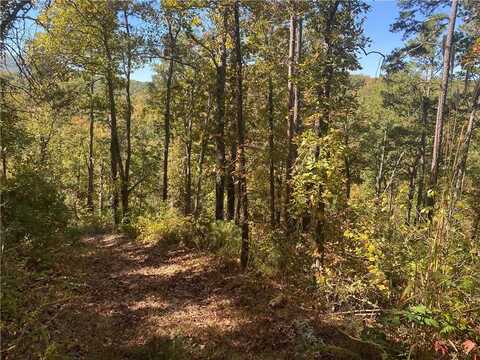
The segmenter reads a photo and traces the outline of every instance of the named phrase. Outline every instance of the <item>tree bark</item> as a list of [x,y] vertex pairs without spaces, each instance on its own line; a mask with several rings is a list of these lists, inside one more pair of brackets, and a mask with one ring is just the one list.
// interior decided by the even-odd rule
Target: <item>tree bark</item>
[[415,181],[417,174],[418,163],[421,156],[421,150],[419,149],[417,154],[413,165],[409,166],[408,172],[409,178],[409,186],[407,206],[407,210],[406,223],[409,224],[411,223],[411,213],[412,211],[415,192],[416,187],[415,185]]
[[420,141],[419,148],[419,167],[420,173],[418,177],[417,184],[417,188],[416,217],[416,221],[420,220],[422,208],[424,204],[425,197],[424,188],[425,183],[426,149],[427,124],[428,114],[428,98],[430,94],[430,84],[422,100],[422,128]]
[[276,224],[276,219],[275,196],[275,180],[274,145],[274,116],[273,89],[273,83],[272,78],[273,77],[269,76],[268,83],[268,113],[269,135],[269,178],[270,210],[270,222],[273,228]]
[[[226,181],[227,203],[227,207],[226,216],[227,220],[232,220],[235,218],[236,192],[235,174],[237,159],[237,145],[236,136],[237,132],[236,125],[236,121],[233,119],[235,115],[233,115],[232,119],[229,123],[229,133],[231,134],[230,139],[231,145],[230,143],[229,159],[226,165]],[[236,64],[235,56],[232,56],[232,67],[235,68]],[[232,92],[233,98],[235,98],[235,94],[236,90],[234,85]],[[235,83],[235,79],[236,73],[233,76],[233,83]],[[232,40],[235,36],[233,33]],[[236,111],[232,110],[232,114]]]
[[[439,167],[440,162],[442,141],[444,117],[444,109],[446,101],[448,89],[448,82],[450,73],[451,59],[451,55],[457,10],[458,0],[452,0],[451,9],[449,20],[448,29],[443,58],[443,70],[441,83],[440,94],[438,101],[434,140],[429,185],[430,191],[434,190],[437,184]],[[428,205],[433,208],[434,203],[434,197],[432,192],[427,198]],[[433,209],[429,212],[433,215]]]
[[243,113],[242,62],[239,11],[240,1],[236,0],[234,4],[235,36],[236,70],[236,90],[237,120],[239,160],[239,199],[242,211],[241,221],[242,237],[241,255],[240,258],[243,271],[247,266],[249,254],[249,229],[248,206],[247,190],[246,171],[245,142],[245,122],[243,117]]
[[382,189],[382,182],[384,178],[384,166],[386,153],[387,135],[387,128],[385,128],[382,142],[380,159],[379,160],[379,165],[378,172],[376,178],[375,190],[376,192],[376,200],[377,204],[378,204],[380,200],[380,196]]
[[215,220],[224,220],[225,177],[225,141],[224,137],[225,119],[225,90],[227,58],[226,41],[227,17],[228,11],[226,6],[223,13],[224,27],[224,32],[222,36],[221,53],[221,61],[216,67],[216,86],[215,90],[216,104],[216,119],[215,123],[216,127],[215,131],[216,151],[216,184],[215,191],[216,195],[215,208]]
[[185,177],[186,175],[185,186],[185,215],[190,215],[192,212],[192,174],[191,165],[192,149],[191,128],[192,124],[192,120],[190,117],[189,122],[189,129],[190,137],[187,141],[186,148],[186,163],[185,168],[186,172]]
[[[186,132],[187,137],[185,145],[186,156],[185,165],[185,198],[184,211],[185,215],[190,215],[192,212],[192,160],[191,162],[192,154],[193,136],[192,132],[193,124],[193,115],[189,114],[187,121]],[[194,108],[194,84],[192,84],[190,102],[192,109]]]
[[345,153],[344,157],[345,173],[346,178],[345,191],[345,195],[347,200],[351,199],[350,198],[351,192],[352,177],[351,170],[351,162],[349,154],[349,144],[350,146],[349,139],[348,126],[346,122],[345,121],[344,130],[344,137]]
[[478,109],[480,108],[480,80],[476,86],[473,99],[466,131],[464,136],[463,143],[459,146],[461,146],[460,153],[460,158],[456,165],[454,172],[454,193],[453,202],[455,203],[462,191],[464,178],[469,151],[471,141],[475,127],[476,114]]
[[[318,186],[317,205],[314,211],[314,239],[320,254],[320,259],[317,259],[316,266],[323,265],[325,252],[326,230],[326,222],[325,203],[323,199],[323,187],[320,183]],[[324,71],[325,84],[323,87],[320,101],[325,101],[322,117],[315,121],[315,125],[316,135],[319,137],[326,136],[330,122],[331,108],[332,106],[330,102],[331,96],[331,89],[334,78],[334,70],[333,65],[327,64]],[[326,56],[329,61],[333,51],[332,39],[333,31],[333,27],[335,23],[337,11],[340,4],[340,0],[336,0],[335,3],[331,4],[328,10],[328,16],[325,28],[325,33]],[[318,145],[315,150],[315,159],[318,161],[320,153],[320,149]],[[321,264],[318,264],[319,260]]]
[[93,214],[94,210],[94,204],[93,200],[94,192],[94,104],[93,100],[94,92],[94,84],[93,79],[90,85],[90,98],[89,121],[89,143],[88,166],[88,177],[87,200],[87,208],[89,212]]
[[129,197],[130,169],[132,149],[131,142],[131,121],[133,109],[131,101],[130,86],[132,52],[130,42],[130,26],[128,20],[127,10],[124,9],[124,18],[127,36],[127,46],[125,70],[126,80],[126,111],[125,115],[126,125],[126,139],[127,145],[124,172],[124,176],[122,177],[121,188],[122,214],[122,220],[125,224],[129,222]]
[[175,63],[174,58],[175,36],[174,38],[171,25],[169,22],[168,26],[170,46],[170,57],[167,74],[166,93],[166,98],[164,118],[164,137],[163,160],[163,176],[162,199],[163,201],[167,201],[168,197],[168,169],[169,157],[170,135],[171,109],[172,87],[174,72],[174,67]]
[[285,191],[285,221],[287,228],[287,233],[293,232],[294,225],[291,217],[289,213],[290,201],[291,201],[293,168],[294,164],[295,153],[293,140],[295,133],[295,90],[294,86],[295,66],[295,57],[297,30],[297,16],[294,11],[290,17],[289,53],[288,72],[288,114],[287,118],[288,122],[287,127],[287,151],[286,168]]
[[120,171],[120,176],[123,177],[122,172],[122,163],[120,157],[120,153],[117,128],[116,106],[114,93],[115,89],[112,71],[109,66],[107,73],[107,88],[109,101],[110,115],[110,131],[111,139],[110,144],[111,166],[111,179],[112,185],[111,204],[113,220],[113,225],[115,229],[119,226],[120,219],[118,208],[119,203],[118,182],[119,169]]
[[[303,28],[302,23],[302,18],[297,18],[297,22],[295,32],[295,42],[294,65],[294,75],[296,78],[294,82],[293,89],[294,102],[293,107],[294,136],[300,133],[302,125],[300,117],[300,107],[301,95],[298,80],[298,67],[300,63],[301,59],[302,43],[302,32]],[[297,156],[296,146],[294,146],[294,158],[298,157]]]
[[211,99],[210,94],[208,98],[207,110],[207,114],[205,118],[203,131],[202,131],[200,152],[198,160],[198,171],[196,189],[196,194],[193,215],[194,213],[194,217],[197,217],[201,209],[201,189],[203,174],[203,166],[208,139],[207,134],[208,129],[207,128],[208,123],[209,123],[211,107]]
[[99,216],[103,216],[104,206],[104,164],[103,159],[100,165],[99,184],[99,191],[98,208]]
[[115,86],[113,58],[109,42],[111,35],[108,28],[103,28],[103,42],[106,59],[106,67],[105,78],[107,85],[107,91],[110,122],[110,140],[111,174],[112,189],[111,198],[111,202],[113,226],[115,230],[117,229],[120,221],[120,215],[118,210],[119,200],[119,194],[118,190],[119,186],[118,181],[118,176],[120,173],[120,179],[124,179],[124,172],[121,157],[120,145],[118,136],[117,123],[117,117],[115,95]]

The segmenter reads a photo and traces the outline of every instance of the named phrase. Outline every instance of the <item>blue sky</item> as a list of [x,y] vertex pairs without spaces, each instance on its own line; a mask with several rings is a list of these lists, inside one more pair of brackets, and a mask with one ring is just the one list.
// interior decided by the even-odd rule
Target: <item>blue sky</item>
[[[388,30],[390,26],[398,16],[398,9],[395,0],[379,0],[375,1],[367,1],[371,6],[370,12],[367,15],[365,25],[365,35],[370,38],[371,42],[367,51],[378,51],[384,54],[387,54],[402,44],[402,34],[396,33],[392,33]],[[355,72],[372,76],[378,76],[378,71],[382,58],[376,54],[371,54],[365,57],[362,53],[360,62],[363,69]]]
[[[401,34],[389,32],[389,26],[394,21],[398,14],[398,10],[395,0],[378,0],[367,2],[371,5],[371,9],[367,16],[365,24],[365,35],[371,39],[371,44],[367,50],[374,50],[386,54],[402,44],[401,38]],[[373,76],[378,76],[378,69],[381,62],[381,56],[374,54],[364,57],[362,53],[360,62],[362,67],[357,73]],[[133,75],[133,79],[141,81],[150,81],[152,76],[152,70],[150,65],[136,71]]]

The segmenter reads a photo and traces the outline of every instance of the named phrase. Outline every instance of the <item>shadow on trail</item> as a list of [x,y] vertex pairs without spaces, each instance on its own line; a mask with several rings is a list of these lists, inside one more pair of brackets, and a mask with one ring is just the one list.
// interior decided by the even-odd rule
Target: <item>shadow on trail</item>
[[[305,341],[300,341],[299,324],[307,324],[308,330],[316,331],[312,319],[308,319],[307,315],[287,304],[275,309],[268,302],[280,292],[274,284],[261,281],[253,274],[240,274],[236,263],[223,260],[199,251],[185,248],[170,250],[133,242],[121,236],[106,235],[84,239],[82,250],[67,261],[66,275],[77,283],[72,300],[60,308],[53,321],[56,331],[53,337],[66,351],[71,358],[86,359],[289,359],[297,358],[337,359],[356,359],[353,354],[341,356],[322,351],[310,353],[303,349]],[[375,359],[380,357],[366,349],[361,359]]]

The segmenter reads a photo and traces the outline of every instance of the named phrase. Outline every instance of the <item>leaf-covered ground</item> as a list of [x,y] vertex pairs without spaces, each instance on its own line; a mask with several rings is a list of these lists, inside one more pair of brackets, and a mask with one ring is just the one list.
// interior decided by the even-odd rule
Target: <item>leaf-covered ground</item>
[[[279,284],[268,280],[253,272],[240,274],[237,264],[209,254],[188,248],[162,249],[157,246],[139,243],[118,235],[99,235],[85,238],[71,251],[59,254],[54,271],[49,272],[45,285],[49,299],[38,310],[33,303],[30,311],[41,312],[37,319],[41,324],[31,325],[27,332],[37,331],[36,326],[42,328],[43,340],[49,343],[47,358],[88,359],[329,359],[381,359],[381,353],[376,346],[350,337],[335,327],[322,323],[315,311],[299,306],[301,301]],[[21,344],[21,337],[31,342],[26,333],[16,334],[17,340],[6,337],[11,346],[3,347],[3,355],[8,359],[35,357],[33,351],[35,344]]]

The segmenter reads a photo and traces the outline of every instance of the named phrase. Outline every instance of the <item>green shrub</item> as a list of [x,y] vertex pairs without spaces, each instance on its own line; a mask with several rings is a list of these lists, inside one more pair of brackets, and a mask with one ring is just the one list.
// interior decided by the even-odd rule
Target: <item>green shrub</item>
[[241,243],[241,229],[232,221],[217,221],[211,222],[208,226],[208,231],[205,238],[203,240],[202,248],[212,251],[220,251],[230,254],[239,255]]
[[182,215],[174,209],[165,209],[155,216],[145,216],[137,218],[136,222],[134,226],[138,235],[139,239],[146,242],[167,245],[167,246],[176,244],[183,242],[188,244],[192,241],[194,234],[194,227],[190,218]]
[[60,191],[58,186],[38,173],[32,170],[23,170],[7,181],[4,187],[4,197],[5,201],[4,216],[7,243],[14,242],[21,240],[30,240],[34,244],[39,244],[54,238],[56,234],[65,229],[68,223],[70,213],[64,201],[64,196]]

